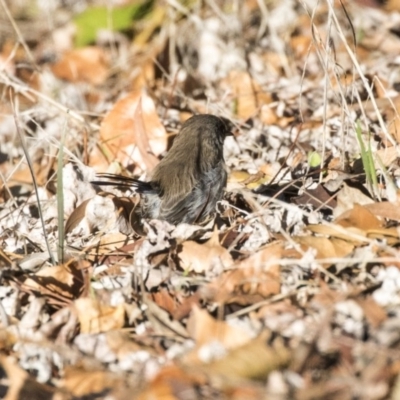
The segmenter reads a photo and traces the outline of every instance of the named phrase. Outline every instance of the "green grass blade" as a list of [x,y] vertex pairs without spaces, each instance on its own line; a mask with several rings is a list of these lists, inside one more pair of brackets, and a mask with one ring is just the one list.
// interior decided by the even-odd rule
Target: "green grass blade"
[[374,197],[379,198],[378,184],[377,179],[377,175],[372,152],[370,141],[369,140],[368,147],[366,147],[362,137],[362,130],[361,125],[359,120],[357,120],[356,127],[356,135],[360,148],[361,157],[364,170],[365,171],[367,184],[370,192]]

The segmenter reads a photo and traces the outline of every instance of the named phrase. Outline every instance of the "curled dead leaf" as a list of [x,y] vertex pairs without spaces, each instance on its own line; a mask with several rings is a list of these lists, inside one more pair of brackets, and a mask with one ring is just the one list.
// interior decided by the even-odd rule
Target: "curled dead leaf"
[[281,284],[280,281],[280,270],[279,261],[282,256],[283,250],[282,243],[278,242],[268,246],[251,256],[234,264],[235,269],[224,273],[206,287],[202,289],[204,295],[207,299],[215,301],[221,304],[230,304],[234,303],[244,305],[252,304],[273,295],[280,293]]
[[89,268],[89,263],[82,261],[77,262],[72,262],[61,265],[42,268],[41,270],[31,275],[25,279],[22,285],[22,289],[29,291],[37,291],[47,298],[49,303],[61,303],[68,302],[79,297],[84,289],[84,283],[83,270]]
[[3,375],[7,376],[8,386],[7,394],[2,398],[6,400],[12,400],[24,398],[27,398],[28,394],[30,399],[50,399],[50,398],[62,400],[67,400],[68,396],[60,390],[45,384],[39,382],[32,377],[30,377],[28,373],[19,366],[16,359],[10,356],[0,355],[0,366],[3,372]]
[[73,82],[84,81],[95,85],[99,85],[103,83],[107,77],[108,73],[108,64],[104,52],[100,47],[91,46],[85,48],[72,50],[65,53],[64,54],[61,59],[52,66],[52,71],[56,77]]
[[110,372],[108,372],[101,370],[97,370],[76,366],[68,366],[65,370],[61,385],[65,389],[66,389],[72,394],[77,397],[83,397],[91,395],[94,393],[100,393],[107,389],[111,389],[119,384],[122,385],[123,383],[121,378],[116,376]]
[[99,300],[91,298],[80,298],[74,302],[74,308],[77,314],[80,324],[81,333],[91,333],[89,334],[111,331],[109,330],[119,329],[123,327],[125,320],[125,309],[123,304],[118,305],[116,308],[108,305],[102,304]]
[[167,146],[167,134],[157,114],[154,102],[144,91],[135,91],[130,93],[115,104],[113,108],[106,116],[101,125],[100,132],[101,144],[103,155],[96,153],[92,154],[91,164],[96,165],[100,164],[100,160],[104,160],[104,156],[111,161],[117,160],[124,165],[137,164],[143,170],[154,168],[158,161],[157,157],[165,151]]
[[194,241],[187,241],[182,244],[182,248],[178,255],[180,259],[180,264],[182,268],[189,271],[193,271],[197,273],[203,273],[208,271],[218,259],[225,266],[230,266],[233,262],[231,255],[225,248],[220,245],[218,237],[218,232],[214,231],[213,235],[208,241],[203,244],[200,244]]
[[[270,94],[264,91],[258,83],[254,81],[248,72],[240,71],[232,71],[229,75],[227,79],[229,87],[232,89],[237,100],[237,114],[239,118],[246,120],[251,117],[253,117],[259,113],[263,105],[272,103],[272,98]],[[265,119],[269,120],[274,117],[269,112]]]
[[141,224],[134,212],[140,201],[139,195],[131,197],[119,197],[110,193],[102,192],[93,198],[85,201],[74,210],[67,220],[65,228],[66,233],[72,232],[74,229],[79,228],[86,234],[92,233],[96,230],[105,231],[109,231],[116,230],[126,234],[132,233],[132,229],[139,229]]
[[317,253],[316,257],[319,259],[332,258],[340,258],[344,257],[350,253],[354,248],[354,244],[341,239],[336,238],[332,238],[309,236],[299,236],[293,238],[296,242],[300,244],[303,250],[305,251],[311,248],[315,249]]
[[389,219],[391,220],[400,222],[400,203],[394,203],[386,201],[382,202],[377,202],[369,204],[364,205],[365,208],[376,216]]
[[205,366],[207,373],[215,379],[220,380],[226,385],[237,385],[239,380],[262,380],[266,378],[270,372],[284,368],[290,364],[291,353],[287,347],[281,342],[277,341],[272,345],[267,345],[266,335],[263,335],[229,352],[226,357],[209,363]]
[[249,333],[241,329],[229,325],[225,322],[216,320],[210,316],[207,311],[194,306],[187,324],[189,334],[196,342],[196,346],[201,346],[214,341],[219,341],[226,349],[231,349],[243,345],[251,340],[251,337]]
[[85,216],[85,213],[87,205],[90,200],[90,199],[82,202],[79,206],[75,208],[67,220],[65,226],[65,233],[69,233],[71,232],[81,223]]
[[366,231],[372,229],[378,229],[382,227],[383,223],[370,211],[365,207],[359,204],[355,203],[352,209],[345,212],[341,215],[336,218],[335,222],[339,225],[346,227],[350,227],[357,228],[361,230]]

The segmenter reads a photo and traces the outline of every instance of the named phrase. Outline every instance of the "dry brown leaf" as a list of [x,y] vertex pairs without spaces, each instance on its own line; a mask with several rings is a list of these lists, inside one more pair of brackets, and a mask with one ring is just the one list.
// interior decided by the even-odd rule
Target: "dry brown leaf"
[[143,350],[147,352],[152,355],[155,355],[156,353],[153,348],[134,341],[131,336],[129,331],[125,330],[113,330],[105,333],[107,344],[111,351],[117,356],[119,360],[123,360],[125,357],[129,357],[134,352],[138,351]]
[[242,305],[246,305],[255,303],[276,294],[280,293],[280,269],[278,265],[270,266],[269,271],[264,271],[258,268],[249,267],[228,272],[219,277],[216,281],[210,284],[205,290],[205,297],[210,300],[213,300],[221,304],[229,304],[234,303]]
[[65,228],[66,233],[72,232],[76,227],[80,226],[83,230],[91,233],[96,230],[106,230],[106,231],[118,229],[122,233],[127,234],[131,233],[132,229],[139,229],[139,222],[137,216],[134,212],[140,201],[140,196],[136,195],[131,197],[120,197],[108,192],[100,192],[94,197],[83,202],[73,210],[66,223]]
[[[301,131],[304,131],[316,129],[320,128],[323,124],[322,120],[320,119],[315,119],[313,120],[308,120],[304,121],[301,125]],[[327,109],[333,114],[335,114],[335,111],[331,109],[334,107],[332,106]]]
[[319,292],[315,294],[312,300],[312,304],[318,306],[316,307],[329,310],[337,303],[346,299],[346,294],[331,289],[325,282],[321,282],[321,286]]
[[230,349],[243,345],[251,340],[249,333],[241,329],[229,325],[225,322],[216,320],[210,316],[207,311],[194,306],[191,314],[187,322],[187,326],[189,334],[195,341],[197,346],[199,347],[214,341],[220,342],[225,348]]
[[6,395],[2,398],[5,400],[17,400],[29,398],[31,400],[53,399],[62,400],[66,400],[70,399],[69,395],[58,390],[53,387],[40,383],[34,378],[29,376],[27,372],[20,368],[16,361],[13,357],[9,356],[0,355],[0,364],[1,368],[5,373],[8,379],[3,378],[8,384],[8,389]]
[[176,307],[176,303],[175,303],[174,299],[166,289],[162,288],[160,290],[154,293],[151,293],[152,300],[160,307],[165,310],[171,315],[173,315],[175,311]]
[[[392,108],[393,110],[393,105],[395,106],[394,108],[397,109],[400,104],[400,95],[398,95],[391,97],[387,97],[376,99],[376,104],[380,112],[385,112],[387,109]],[[371,100],[365,100],[361,105],[362,109],[366,112],[368,113],[375,112],[375,108],[373,102],[372,104]],[[353,105],[352,104],[351,108],[356,110],[360,110],[360,105],[357,103]]]
[[393,227],[391,228],[372,229],[367,231],[367,237],[372,239],[376,239],[385,240],[388,244],[393,246],[394,245],[400,242],[400,231],[398,227]]
[[[111,161],[117,160],[123,165],[137,164],[143,170],[151,170],[158,162],[157,156],[161,155],[166,149],[167,145],[167,134],[157,114],[153,100],[144,92],[140,91],[136,91],[129,94],[117,102],[109,113],[105,117],[101,125],[100,134],[101,142],[100,146],[104,148],[104,152],[107,158]],[[105,162],[104,158],[101,154],[93,153],[91,160],[91,165],[99,166]]]
[[140,195],[136,193],[133,197],[120,197],[111,195],[112,200],[115,206],[117,228],[118,228],[120,232],[127,234],[131,232],[130,228],[133,228],[135,232],[141,231],[142,222],[139,216],[135,211],[139,205],[140,201]]
[[296,242],[300,244],[303,250],[305,251],[310,248],[316,249],[317,253],[316,257],[319,259],[332,258],[339,258],[344,257],[350,253],[354,248],[353,244],[343,240],[334,238],[329,239],[324,237],[306,236],[299,236],[293,238]]
[[290,350],[280,342],[271,346],[267,344],[266,335],[263,335],[229,352],[227,356],[221,359],[212,362],[204,366],[206,372],[217,380],[222,376],[225,385],[238,385],[238,380],[256,380],[265,379],[270,372],[284,368],[289,365],[291,354]]
[[161,335],[169,335],[173,333],[185,338],[188,336],[186,330],[181,323],[177,321],[171,320],[170,315],[168,312],[161,308],[154,302],[148,298],[144,298],[147,308],[146,313],[148,317],[152,324],[152,329],[157,333]]
[[132,92],[137,91],[141,91],[147,88],[147,87],[151,87],[154,82],[155,78],[155,72],[154,59],[152,58],[145,61],[139,66],[137,68],[138,70],[136,71],[132,80],[130,88]]
[[23,282],[23,289],[30,291],[38,291],[43,295],[52,297],[54,301],[63,302],[69,301],[78,298],[84,288],[84,283],[83,270],[88,268],[91,265],[85,261],[75,261],[66,264],[42,268],[41,270],[31,275]]
[[293,36],[290,40],[290,45],[295,54],[298,58],[302,58],[303,57],[313,48],[312,43],[312,39],[310,35],[307,36],[303,35],[299,35],[297,36]]
[[[24,82],[30,88],[40,91],[42,84],[41,74],[39,74],[37,70],[28,66],[27,57],[25,50],[21,43],[16,43],[12,40],[7,39],[4,43],[2,43],[0,55],[0,71],[5,72],[10,76],[15,76],[19,80]],[[7,95],[3,96],[0,107],[0,111],[6,111],[3,109],[11,104],[7,101],[11,98],[8,96],[12,93],[12,97],[17,98],[21,110],[34,105],[37,101],[37,97],[36,95],[25,90],[16,90],[12,85],[7,88]],[[1,23],[3,26],[4,22],[2,19]],[[4,81],[2,81],[2,86],[3,88]]]
[[178,305],[173,315],[173,319],[180,320],[188,316],[195,305],[199,307],[200,307],[201,296],[200,295],[199,290],[192,295],[193,296],[186,297],[182,300],[181,304]]
[[135,252],[142,244],[144,239],[133,240],[128,236],[124,234],[110,234],[104,236],[106,250],[103,252],[101,247],[99,245],[99,253],[104,255],[99,261],[102,264],[109,266],[109,271],[110,273],[116,269],[120,269],[118,267],[123,260],[130,259],[132,258]]
[[260,166],[260,172],[262,172],[267,180],[267,182],[271,180],[278,172],[280,167],[279,166],[277,163],[272,163],[267,164],[264,164]]
[[392,90],[391,89],[389,82],[384,78],[383,77],[378,75],[375,79],[376,79],[377,82],[375,86],[374,84],[374,89],[376,92],[376,97],[379,98],[386,98],[387,96],[388,91]]
[[1,327],[0,332],[0,350],[5,351],[7,351],[17,342],[18,338],[15,334],[8,330]]
[[265,390],[258,385],[256,385],[252,382],[242,382],[236,386],[235,385],[229,386],[225,390],[227,398],[231,400],[240,400],[244,399],[249,400],[258,400],[264,396]]
[[194,241],[187,241],[182,244],[182,249],[178,254],[180,261],[180,265],[184,270],[193,271],[197,273],[203,273],[208,271],[212,267],[215,262],[219,260],[225,267],[230,266],[233,262],[231,255],[225,248],[220,245],[218,237],[218,232],[214,231],[213,235],[208,241],[203,244],[200,244]]
[[200,385],[204,385],[206,382],[199,371],[194,371],[194,373],[187,373],[186,368],[182,369],[174,365],[170,365],[161,369],[159,373],[156,376],[139,395],[135,398],[139,400],[150,400],[154,399],[167,400],[178,400],[183,398],[178,393],[184,393],[185,398],[197,398],[197,389]]
[[246,171],[238,170],[234,170],[230,172],[228,178],[228,183],[239,183],[244,181],[250,177],[250,173]]
[[[371,7],[375,8],[382,7],[382,3],[381,3],[376,0],[356,0],[354,1],[364,7]],[[349,0],[345,0],[347,1],[344,3],[346,5],[351,2]]]
[[134,119],[134,136],[135,142],[139,150],[142,159],[148,170],[152,170],[159,162],[157,158],[151,153],[151,149],[144,122],[143,104],[143,100],[141,98],[135,110]]
[[386,201],[375,203],[370,204],[366,204],[364,207],[369,211],[375,215],[384,218],[400,222],[400,204]]
[[379,305],[375,301],[370,295],[366,298],[357,297],[353,299],[357,302],[357,303],[362,309],[366,318],[373,328],[377,328],[383,322],[387,319],[387,312]]
[[286,128],[292,124],[295,120],[295,118],[293,117],[280,117],[278,120],[277,125],[283,129]]
[[283,57],[281,52],[272,51],[264,50],[261,56],[264,63],[265,68],[266,72],[269,76],[281,76],[282,71],[285,66],[285,58]]
[[334,197],[326,190],[322,184],[320,184],[313,189],[307,189],[299,196],[294,197],[292,200],[295,204],[304,205],[312,205],[316,208],[335,208],[337,203]]
[[126,246],[129,241],[129,237],[128,236],[118,232],[112,232],[101,236],[99,243],[97,246],[99,255],[109,254],[111,252]]
[[[354,74],[346,74],[346,73],[341,75],[333,74],[330,75],[331,84],[335,89],[336,90],[340,90],[340,88],[349,87],[355,83],[356,82],[360,80],[360,78],[358,74],[352,75]],[[345,59],[344,60],[347,64],[348,59],[345,55]],[[337,111],[336,107],[333,107],[333,110]],[[345,48],[341,48],[342,51]]]
[[20,368],[17,362],[14,358],[10,356],[8,357],[0,353],[0,362],[1,366],[4,371],[6,376],[10,379],[10,384],[8,389],[7,394],[4,398],[6,400],[15,400],[19,399],[19,395],[23,388],[26,380],[28,377],[28,373]]
[[87,204],[91,200],[89,199],[84,201],[77,207],[76,207],[68,218],[65,225],[65,233],[69,233],[71,232],[81,223],[85,216]]
[[118,305],[117,307],[113,307],[103,304],[98,300],[90,298],[80,298],[74,302],[74,308],[77,314],[80,324],[81,333],[89,333],[91,334],[110,331],[110,330],[119,329],[123,327],[125,320],[125,310],[123,304]]
[[328,225],[308,225],[307,228],[311,231],[322,235],[335,237],[349,242],[355,244],[353,245],[358,245],[367,241],[367,239],[363,240],[364,236],[366,239],[366,232],[357,228],[345,228],[339,225],[330,224]]
[[259,187],[259,186],[268,182],[268,178],[265,175],[261,170],[255,174],[250,174],[245,171],[241,171],[235,170],[231,171],[228,177],[228,190],[233,190],[237,188],[243,188],[245,185],[249,189],[253,189]]
[[302,152],[296,152],[292,157],[288,158],[287,163],[287,165],[293,169],[295,169],[302,163],[306,160],[306,155]]
[[400,143],[400,120],[399,113],[400,109],[398,106],[395,111],[391,108],[388,108],[385,113],[385,119],[386,117],[388,131],[395,139],[397,143]]
[[399,157],[398,149],[395,148],[397,147],[387,147],[382,149],[375,151],[377,152],[373,155],[376,155],[385,167],[388,167],[394,163]]
[[397,257],[397,259],[393,259],[393,255],[392,250],[393,249],[389,248],[389,252],[385,251],[382,250],[378,252],[379,257],[386,258],[387,258],[387,260],[382,262],[383,265],[387,267],[394,266],[400,270],[400,257]]
[[345,212],[341,215],[336,218],[335,223],[344,227],[352,227],[357,228],[361,230],[366,231],[373,229],[378,229],[383,226],[382,222],[371,212],[365,207],[359,204],[355,203],[353,208]]
[[277,123],[278,121],[278,117],[274,109],[268,104],[265,104],[261,106],[261,110],[260,119],[263,124],[268,125],[272,125]]
[[337,257],[341,258],[349,255],[354,249],[354,244],[350,242],[337,238],[331,238],[330,240],[334,248],[337,255]]
[[355,203],[362,205],[369,204],[375,202],[371,198],[362,193],[359,189],[351,187],[345,183],[342,182],[342,187],[337,194],[337,207],[333,210],[333,214],[335,218],[339,216],[345,212],[352,209]]
[[[388,11],[400,11],[400,4],[398,0],[387,0],[387,1],[382,4],[384,4],[384,8]],[[380,4],[382,3],[378,2],[376,3]]]
[[[41,186],[45,186],[48,182],[48,173],[51,168],[55,158],[49,158],[45,157],[37,158],[36,157],[32,160],[33,162],[33,168],[35,176],[36,183]],[[15,170],[9,180],[9,187],[12,187],[15,183],[16,185],[23,184],[27,184],[32,185],[33,181],[31,171],[26,163],[22,163],[17,170]],[[7,163],[0,168],[6,171],[11,166]]]
[[12,57],[10,57],[12,50],[7,48],[8,47],[8,43],[3,43],[3,48],[0,54],[0,70],[4,71],[5,72],[11,76],[14,76],[16,71],[15,64],[16,59],[15,61]]
[[[388,132],[390,133],[397,143],[399,143],[400,139],[400,95],[388,98],[388,97],[377,98],[376,102],[378,109],[382,114],[386,121]],[[374,105],[369,99],[362,104],[363,109],[370,114],[372,118],[376,118]],[[384,143],[388,146],[393,146],[384,136],[382,139]],[[354,105],[353,108],[358,109],[361,107],[358,105]],[[398,47],[397,40],[395,46]],[[379,42],[379,46],[383,45]],[[385,149],[379,150],[381,151]]]
[[237,303],[243,305],[252,304],[273,295],[280,293],[280,270],[279,261],[282,257],[283,249],[282,243],[278,242],[267,246],[263,249],[251,256],[241,261],[234,264],[235,269],[224,273],[213,282],[203,289],[203,294],[207,299],[211,299],[221,304]]
[[272,102],[272,98],[270,94],[263,91],[259,84],[254,81],[251,77],[250,74],[244,71],[231,71],[227,79],[229,87],[233,90],[234,95],[237,100],[237,114],[239,118],[246,120],[257,115],[260,111],[262,106],[266,104],[270,104]]
[[74,396],[79,397],[83,397],[97,393],[100,393],[107,389],[111,389],[117,385],[123,384],[122,378],[117,378],[114,374],[100,370],[87,370],[81,367],[75,366],[67,366],[64,371],[63,379],[60,386],[65,389]]
[[262,320],[273,319],[285,314],[288,315],[297,315],[301,318],[302,313],[291,303],[289,299],[285,299],[277,302],[266,303],[268,304],[261,305],[255,313],[256,318]]
[[100,85],[106,80],[108,73],[108,62],[106,61],[106,57],[103,51],[100,47],[91,46],[85,48],[72,50],[65,53],[60,60],[53,65],[52,68],[53,73],[59,78],[67,80],[71,82],[77,82],[81,81],[90,83],[94,85]]

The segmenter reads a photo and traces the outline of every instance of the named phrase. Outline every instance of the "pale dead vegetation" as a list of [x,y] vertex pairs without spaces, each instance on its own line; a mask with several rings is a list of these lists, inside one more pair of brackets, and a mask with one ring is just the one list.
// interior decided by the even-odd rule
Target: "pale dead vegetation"
[[[159,0],[91,1],[82,0],[16,1],[0,0],[0,245],[0,365],[2,373],[0,397],[8,399],[103,399],[378,399],[400,399],[400,297],[399,210],[400,8],[397,1],[376,1],[218,0],[196,1]],[[163,221],[136,221],[131,217],[140,200],[132,190],[111,188],[106,193],[91,183],[98,173],[117,173],[144,179],[166,153],[182,123],[193,114],[210,113],[228,118],[235,124],[234,135],[225,140],[224,154],[229,170],[228,187],[214,220],[203,226],[182,224],[175,227]]]

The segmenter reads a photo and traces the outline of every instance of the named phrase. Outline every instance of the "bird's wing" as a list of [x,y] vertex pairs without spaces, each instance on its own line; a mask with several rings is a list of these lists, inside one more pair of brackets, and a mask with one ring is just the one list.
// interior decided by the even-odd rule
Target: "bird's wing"
[[167,198],[161,197],[161,201],[159,213],[159,218],[165,220],[169,221],[171,223],[176,224],[182,222],[193,223],[197,219],[193,215],[193,210],[200,199],[195,198],[200,197],[200,193],[196,197],[196,189],[194,188],[189,194],[183,195],[179,197],[175,196]]
[[170,197],[161,196],[161,200],[159,214],[159,219],[164,219],[175,224],[182,222],[189,223],[194,223],[203,220],[215,207],[216,202],[221,198],[223,190],[226,184],[226,171],[219,165],[210,170],[206,175],[196,181],[196,184],[191,187],[189,191],[185,191]]

